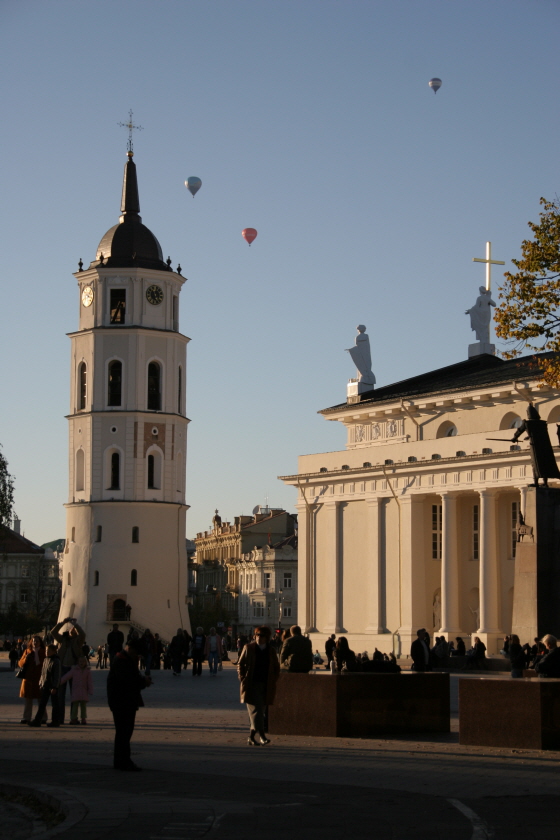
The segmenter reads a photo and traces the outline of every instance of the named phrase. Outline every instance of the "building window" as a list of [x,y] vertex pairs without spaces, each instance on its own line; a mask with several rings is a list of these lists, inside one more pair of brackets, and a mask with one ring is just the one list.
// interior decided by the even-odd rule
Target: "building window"
[[442,554],[442,505],[432,505],[432,520],[431,524],[432,538],[432,559],[441,560]]
[[110,324],[125,324],[126,297],[126,290],[122,288],[114,288],[110,290]]
[[48,568],[48,577],[52,578],[56,576],[56,567],[52,565],[51,564]]
[[94,586],[98,586],[99,584],[99,571],[95,571],[94,574]]
[[270,589],[271,577],[271,573],[267,572],[265,573],[264,574],[264,589]]
[[479,560],[480,532],[479,505],[473,505],[473,560]]
[[100,525],[97,526],[96,537],[96,542],[101,542],[102,540],[102,526]]
[[131,586],[137,586],[137,570],[133,569],[131,572]]
[[150,453],[147,458],[147,485],[148,489],[161,489],[161,465],[162,461],[160,452],[156,452]]
[[120,489],[120,456],[118,452],[113,452],[111,455],[111,468],[110,485],[108,489],[115,490]]
[[21,576],[24,577],[29,577],[29,566],[27,565],[23,565],[21,569]]
[[178,371],[178,401],[177,412],[181,415],[182,401],[182,368],[183,367],[179,366]]
[[76,491],[84,491],[85,473],[85,455],[83,449],[78,449],[76,453],[76,464],[75,485]]
[[121,406],[122,402],[122,361],[114,360],[108,364],[108,391],[107,400],[108,406]]
[[71,574],[69,571],[67,577],[67,582],[70,587],[71,584]]
[[71,541],[72,543],[75,542],[75,527],[72,527],[71,532]]
[[254,602],[253,605],[253,617],[264,617],[264,603],[262,602]]
[[87,392],[87,367],[85,362],[83,362],[79,365],[78,374],[78,410],[85,410],[86,406]]
[[148,381],[147,404],[148,410],[159,411],[161,410],[161,368],[158,362],[150,362],[148,366]]
[[517,538],[517,530],[519,522],[519,502],[513,502],[511,506],[511,556],[514,560],[516,556]]
[[28,600],[28,594],[27,590],[21,590],[20,593],[20,603],[25,604],[27,604]]
[[139,543],[139,527],[135,526],[132,529],[132,543]]
[[173,329],[174,331],[178,331],[179,327],[178,310],[178,296],[173,296],[172,305]]
[[283,617],[288,618],[286,617],[291,617],[292,613],[292,607],[284,604],[283,609]]
[[286,589],[292,588],[292,573],[290,572],[284,572],[284,582],[283,586],[285,590]]

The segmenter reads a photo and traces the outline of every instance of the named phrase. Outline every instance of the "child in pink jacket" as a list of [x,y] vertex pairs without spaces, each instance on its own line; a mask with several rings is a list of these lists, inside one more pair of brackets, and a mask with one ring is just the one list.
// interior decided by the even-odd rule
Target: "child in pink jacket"
[[84,726],[87,722],[86,708],[89,696],[93,695],[93,687],[92,674],[86,657],[83,656],[78,659],[78,664],[72,667],[70,671],[61,679],[61,684],[65,683],[69,680],[72,680],[71,693],[71,716],[70,723],[75,725],[79,723],[78,716],[78,707],[80,707],[81,713],[81,722]]

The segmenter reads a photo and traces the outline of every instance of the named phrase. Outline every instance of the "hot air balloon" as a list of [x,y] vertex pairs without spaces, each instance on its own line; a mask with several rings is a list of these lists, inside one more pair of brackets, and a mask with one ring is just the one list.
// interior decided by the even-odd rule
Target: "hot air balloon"
[[192,176],[185,181],[185,185],[191,193],[194,199],[195,195],[202,186],[202,182],[200,178]]
[[247,228],[242,231],[242,236],[247,242],[250,246],[257,236],[257,230],[253,228]]
[[442,83],[441,79],[437,78],[432,78],[429,82],[429,86],[433,89],[434,93],[435,95],[441,86],[443,84]]

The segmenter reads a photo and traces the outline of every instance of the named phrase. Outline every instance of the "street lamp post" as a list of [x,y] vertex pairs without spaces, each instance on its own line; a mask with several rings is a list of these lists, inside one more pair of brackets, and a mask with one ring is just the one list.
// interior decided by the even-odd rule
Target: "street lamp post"
[[278,623],[278,627],[279,631],[281,629],[282,611],[283,590],[279,588],[279,612]]

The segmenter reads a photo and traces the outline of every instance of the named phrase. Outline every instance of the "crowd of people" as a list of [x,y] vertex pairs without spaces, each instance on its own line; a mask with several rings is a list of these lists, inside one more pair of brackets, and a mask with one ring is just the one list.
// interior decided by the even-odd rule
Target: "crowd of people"
[[[67,618],[57,624],[45,638],[36,633],[25,644],[21,639],[11,644],[9,654],[10,665],[21,679],[20,696],[24,704],[21,723],[35,727],[60,727],[65,721],[67,685],[70,686],[70,724],[87,724],[87,704],[93,693],[93,680],[89,660],[97,654],[97,668],[108,668],[107,697],[115,725],[114,768],[121,770],[140,770],[130,758],[130,744],[138,708],[143,705],[140,692],[152,684],[151,670],[169,669],[176,678],[192,664],[192,677],[200,677],[206,660],[210,677],[216,677],[232,649],[236,650],[241,703],[246,704],[249,717],[249,746],[270,744],[267,734],[267,708],[274,702],[278,677],[281,672],[306,673],[325,661],[297,624],[280,634],[263,625],[255,628],[254,635],[233,638],[221,635],[213,626],[206,634],[200,625],[191,635],[180,627],[167,645],[147,628],[141,634],[132,626],[126,638],[117,623],[95,653],[86,642],[85,633],[75,618]],[[420,629],[411,647],[412,669],[420,672],[446,666],[452,656],[465,656],[465,667],[483,667],[487,647],[475,636],[469,652],[460,636],[454,642],[437,635],[432,646],[426,629]],[[542,677],[560,677],[560,649],[557,638],[549,634],[532,644],[521,645],[517,635],[506,635],[501,653],[511,661],[511,677],[522,677],[525,668],[532,667]],[[347,638],[332,634],[325,643],[326,668],[333,673],[379,671],[400,672],[394,653],[383,653],[376,648],[371,656],[366,652],[356,653],[350,649]],[[51,704],[51,721],[46,720],[49,700]]]

